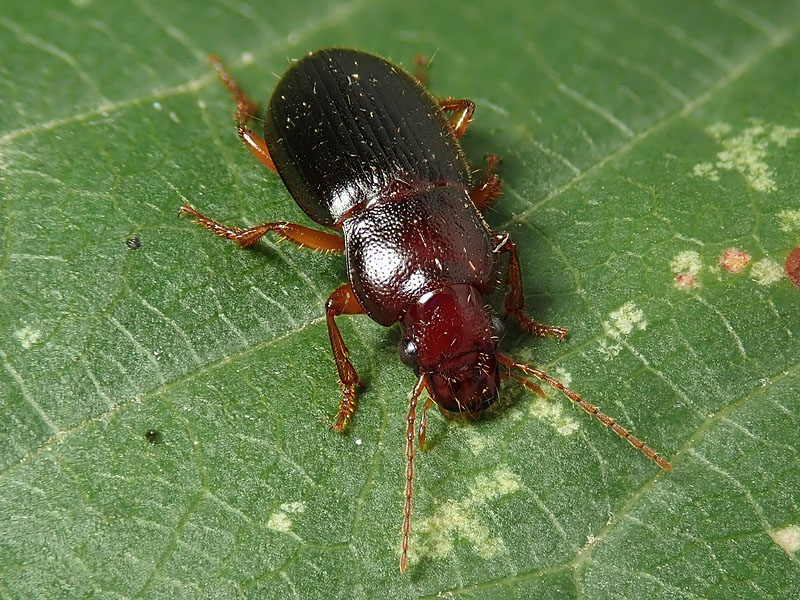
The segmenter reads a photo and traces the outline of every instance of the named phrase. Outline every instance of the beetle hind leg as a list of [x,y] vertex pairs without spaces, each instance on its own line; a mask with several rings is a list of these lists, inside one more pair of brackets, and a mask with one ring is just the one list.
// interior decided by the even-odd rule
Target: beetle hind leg
[[178,215],[185,214],[191,215],[196,223],[223,238],[232,240],[243,248],[249,247],[270,231],[278,235],[280,239],[286,239],[300,246],[330,252],[344,252],[344,242],[340,237],[296,224],[284,222],[268,222],[248,228],[230,227],[223,224],[200,213],[190,205],[184,203],[179,210]]
[[260,162],[273,171],[277,172],[264,139],[247,126],[250,120],[257,117],[259,112],[259,105],[247,96],[217,56],[212,54],[209,59],[219,76],[222,82],[230,92],[237,104],[237,111],[234,115],[237,125],[238,135],[247,148]]

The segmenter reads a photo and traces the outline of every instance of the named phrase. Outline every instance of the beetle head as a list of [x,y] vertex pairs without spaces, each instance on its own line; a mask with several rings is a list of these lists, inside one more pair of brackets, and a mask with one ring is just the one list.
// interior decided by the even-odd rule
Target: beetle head
[[481,295],[472,285],[456,284],[424,295],[408,309],[403,319],[403,332],[400,351],[401,359],[419,375],[427,372],[430,393],[437,404],[448,411],[464,411],[474,414],[487,407],[497,399],[499,384],[499,371],[496,356],[496,339],[490,310],[484,303]]

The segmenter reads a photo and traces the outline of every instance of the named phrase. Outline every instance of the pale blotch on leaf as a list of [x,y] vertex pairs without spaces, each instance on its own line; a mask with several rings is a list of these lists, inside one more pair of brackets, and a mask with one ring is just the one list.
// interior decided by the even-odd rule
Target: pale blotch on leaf
[[302,513],[305,509],[305,502],[298,501],[281,504],[278,510],[272,513],[269,517],[267,523],[267,527],[272,530],[286,533],[291,530],[293,523],[289,515]]
[[518,476],[505,467],[501,467],[490,475],[478,475],[462,500],[446,499],[431,516],[420,521],[412,534],[410,559],[413,563],[425,556],[440,559],[452,555],[455,539],[464,540],[470,549],[485,559],[489,559],[507,551],[502,539],[493,535],[486,523],[485,513],[487,504],[521,489],[521,483]]
[[778,217],[780,221],[780,230],[787,233],[791,233],[795,231],[800,231],[800,210],[783,210],[778,213]]
[[609,314],[609,319],[603,322],[603,327],[607,338],[600,341],[600,350],[607,360],[617,356],[623,347],[619,342],[630,334],[634,329],[645,330],[647,325],[643,312],[633,301],[629,301],[619,309]]
[[697,177],[704,177],[712,181],[720,181],[719,173],[712,163],[704,162],[693,166],[692,174]]
[[800,549],[800,527],[793,525],[779,529],[773,530],[770,535],[775,543],[779,545],[787,554],[792,555]]
[[780,265],[774,260],[767,258],[763,258],[753,264],[750,272],[752,279],[762,286],[769,286],[779,281],[783,276],[783,271]]
[[23,349],[29,349],[38,343],[41,339],[43,335],[41,331],[33,329],[28,325],[14,331],[14,336],[19,342]]
[[481,435],[476,428],[470,428],[466,433],[466,441],[469,448],[473,455],[476,456],[480,455],[490,443],[490,438],[486,435]]
[[[537,396],[531,404],[530,409],[531,414],[537,418],[547,421],[555,428],[557,432],[563,436],[568,436],[576,432],[580,426],[579,421],[568,413],[565,409],[565,404],[559,400],[556,396],[560,396],[560,392],[550,387],[545,388],[546,399]],[[568,388],[571,383],[571,374],[563,369],[557,369],[555,376]]]
[[675,276],[674,281],[674,285],[680,289],[688,289],[698,287],[697,276],[702,268],[702,264],[699,253],[691,250],[679,252],[670,263],[670,267]]
[[777,189],[774,170],[766,163],[767,152],[771,144],[784,148],[789,142],[800,134],[800,128],[791,128],[781,125],[771,125],[757,119],[751,119],[751,125],[737,133],[732,133],[733,129],[730,124],[719,122],[708,126],[705,131],[720,142],[722,150],[717,153],[715,162],[702,162],[693,166],[692,175],[715,181],[720,179],[719,170],[735,170],[743,176],[749,187],[759,192],[771,192]]

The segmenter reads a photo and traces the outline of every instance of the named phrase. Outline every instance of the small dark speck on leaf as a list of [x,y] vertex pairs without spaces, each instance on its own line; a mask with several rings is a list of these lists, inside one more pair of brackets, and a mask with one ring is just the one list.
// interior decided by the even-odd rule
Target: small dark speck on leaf
[[141,246],[141,241],[137,236],[133,236],[126,240],[126,246],[131,250],[138,250]]
[[796,247],[791,251],[786,260],[785,265],[785,271],[790,281],[800,290],[800,247]]
[[155,429],[150,429],[146,432],[145,436],[148,442],[153,445],[157,445],[162,441],[162,437],[161,432]]

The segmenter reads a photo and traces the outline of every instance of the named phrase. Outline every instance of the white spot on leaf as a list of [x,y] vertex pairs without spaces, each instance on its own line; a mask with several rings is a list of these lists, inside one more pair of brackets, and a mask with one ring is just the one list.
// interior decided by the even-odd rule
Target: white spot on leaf
[[643,312],[633,301],[629,301],[619,309],[610,313],[608,320],[603,322],[603,325],[607,338],[600,341],[600,353],[608,360],[618,355],[622,348],[620,341],[634,331],[634,329],[645,330],[647,325]]
[[647,325],[643,312],[633,301],[629,301],[619,309],[610,313],[609,320],[604,322],[603,325],[607,335],[615,339],[619,339],[630,334],[634,329],[645,330]]
[[781,125],[768,125],[757,119],[751,119],[751,125],[733,136],[731,124],[719,122],[706,127],[706,132],[720,142],[722,149],[716,156],[716,162],[704,162],[694,165],[692,172],[693,176],[706,178],[712,181],[719,181],[719,170],[735,170],[743,176],[748,186],[760,192],[771,192],[777,189],[774,170],[766,163],[767,152],[770,145],[774,144],[784,148],[788,142],[800,134],[800,128],[791,128]]
[[781,231],[788,233],[796,231],[800,231],[800,210],[784,210],[778,213],[778,216],[780,220],[780,227]]
[[36,330],[26,325],[14,332],[14,336],[19,342],[23,349],[29,349],[38,343],[41,339],[43,334],[40,330]]
[[285,503],[280,505],[279,509],[270,515],[267,522],[267,527],[272,530],[286,533],[291,530],[293,523],[288,514],[299,514],[304,512],[306,504],[300,500],[295,502]]
[[775,530],[770,534],[772,538],[787,554],[791,555],[800,550],[800,527],[794,525]]
[[502,539],[494,536],[485,522],[486,504],[519,490],[521,486],[519,477],[505,467],[501,467],[490,475],[478,475],[464,498],[460,500],[446,499],[431,517],[421,520],[412,535],[410,561],[415,562],[422,557],[444,558],[452,554],[454,541],[458,538],[466,540],[472,550],[484,558],[488,559],[507,551]]
[[[531,404],[530,409],[531,414],[536,417],[543,420],[549,421],[559,434],[564,436],[568,436],[576,432],[580,426],[578,420],[571,416],[565,409],[565,404],[557,397],[562,393],[549,386],[545,389],[546,399],[537,396]],[[568,388],[571,383],[571,374],[563,369],[556,369],[556,377]]]
[[751,273],[751,277],[759,284],[763,286],[768,286],[773,284],[780,280],[783,276],[783,272],[780,265],[772,259],[764,258],[752,264]]

